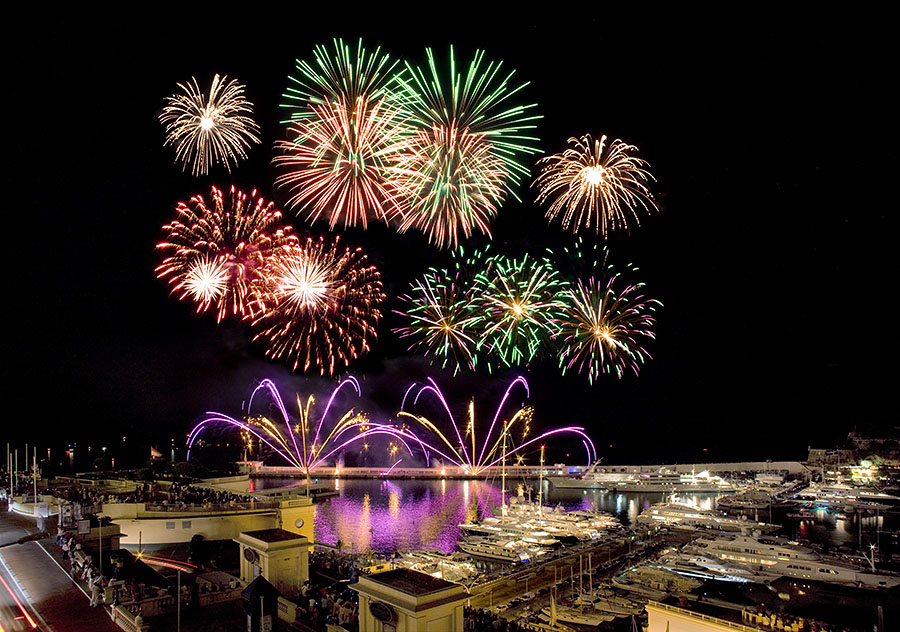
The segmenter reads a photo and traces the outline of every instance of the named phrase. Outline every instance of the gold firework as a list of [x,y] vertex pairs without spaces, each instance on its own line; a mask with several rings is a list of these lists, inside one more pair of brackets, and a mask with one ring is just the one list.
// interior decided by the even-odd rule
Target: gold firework
[[264,271],[255,282],[254,289],[259,303],[253,324],[257,331],[254,339],[267,342],[266,354],[275,359],[283,358],[292,363],[295,370],[302,365],[303,372],[314,366],[322,375],[331,375],[368,351],[376,336],[378,322],[381,316],[380,305],[385,299],[378,269],[370,265],[361,250],[341,247],[339,237],[329,238],[322,236],[318,238],[309,237],[304,244],[291,248],[279,257],[270,259]]
[[260,143],[259,128],[250,116],[253,112],[252,105],[244,96],[244,86],[234,80],[227,81],[227,77],[216,74],[208,93],[202,93],[196,79],[192,77],[190,82],[177,85],[184,92],[168,97],[159,118],[166,131],[166,145],[175,146],[176,160],[184,163],[184,169],[192,162],[192,175],[206,175],[211,164],[223,164],[229,172],[239,159],[248,157],[246,151],[254,143]]
[[576,233],[582,227],[606,234],[611,230],[628,227],[631,218],[639,224],[637,209],[641,208],[648,212],[659,210],[647,183],[655,179],[646,169],[650,164],[632,154],[638,148],[618,139],[606,146],[607,135],[593,141],[589,134],[578,139],[570,138],[568,143],[573,146],[561,153],[549,156],[539,161],[543,166],[534,184],[539,190],[537,203],[550,202],[545,215],[551,221],[560,216],[563,227]]

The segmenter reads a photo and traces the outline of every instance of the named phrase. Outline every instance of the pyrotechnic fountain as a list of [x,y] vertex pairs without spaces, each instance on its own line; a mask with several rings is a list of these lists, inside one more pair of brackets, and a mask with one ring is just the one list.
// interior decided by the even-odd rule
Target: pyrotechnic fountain
[[[425,441],[404,425],[396,428],[397,433],[411,444],[421,447],[428,462],[431,453],[437,454],[473,476],[479,476],[508,456],[521,452],[526,448],[547,438],[561,434],[574,434],[580,437],[590,461],[596,460],[596,449],[583,427],[573,426],[552,429],[529,439],[528,435],[533,412],[532,408],[523,406],[508,419],[504,420],[498,425],[503,410],[514,388],[520,385],[528,396],[529,391],[527,381],[521,375],[510,383],[500,401],[486,434],[478,440],[473,400],[468,407],[468,419],[462,432],[443,393],[433,379],[428,378],[428,384],[419,386],[411,405],[416,405],[423,394],[430,393],[438,399],[449,419],[457,442],[452,441],[430,418],[404,410],[411,393],[416,390],[417,384],[413,384],[407,389],[398,417],[409,419],[427,430],[437,438],[431,443]],[[516,444],[513,430],[520,432],[520,441]]]

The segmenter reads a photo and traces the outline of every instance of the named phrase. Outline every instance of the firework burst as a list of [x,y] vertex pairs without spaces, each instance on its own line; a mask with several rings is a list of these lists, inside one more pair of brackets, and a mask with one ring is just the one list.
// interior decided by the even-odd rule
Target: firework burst
[[341,247],[339,237],[328,238],[324,237],[311,237],[282,256],[271,259],[254,287],[261,307],[253,323],[257,333],[253,339],[266,341],[266,354],[275,359],[284,359],[305,371],[314,366],[322,375],[331,375],[368,351],[376,335],[377,324],[381,316],[380,305],[385,299],[379,273],[375,267],[367,264],[367,259],[360,249]]
[[429,131],[418,131],[407,144],[406,149],[393,169],[391,183],[399,199],[405,200],[405,217],[400,225],[401,232],[413,228],[428,235],[429,241],[440,247],[455,247],[460,239],[468,238],[475,230],[490,235],[490,222],[505,197],[503,163],[492,151],[490,143],[482,136],[470,134],[455,128],[448,129],[437,126]]
[[333,52],[323,45],[314,48],[314,62],[297,60],[298,77],[292,77],[282,105],[289,110],[291,140],[275,143],[280,153],[273,161],[281,169],[275,184],[289,192],[288,205],[305,210],[311,222],[326,216],[331,228],[341,222],[345,227],[359,225],[365,228],[372,217],[388,223],[402,214],[399,204],[387,184],[388,171],[396,165],[400,151],[412,130],[409,124],[408,95],[399,65],[377,49],[369,55],[359,42],[354,56],[349,46],[335,39]]
[[656,307],[662,305],[660,301],[646,298],[642,293],[643,283],[629,285],[618,291],[616,286],[620,281],[620,274],[613,274],[605,283],[592,278],[585,282],[579,281],[574,288],[564,293],[564,305],[559,321],[560,366],[564,373],[570,369],[587,374],[591,383],[603,373],[615,373],[620,378],[628,368],[638,374],[640,366],[651,355],[641,346],[644,340],[655,338],[653,313]]
[[177,218],[163,227],[166,239],[155,247],[165,256],[156,271],[159,278],[166,279],[179,299],[193,301],[199,314],[214,308],[219,322],[228,314],[244,319],[250,317],[253,306],[250,286],[258,280],[265,265],[299,243],[290,226],[282,225],[282,214],[254,191],[248,195],[233,187],[227,200],[220,189],[213,187],[207,199],[197,194],[186,203],[180,202],[176,205]]
[[477,51],[465,74],[458,73],[451,47],[449,77],[441,77],[432,50],[427,49],[428,71],[406,64],[411,77],[408,87],[414,97],[409,102],[415,134],[410,137],[398,164],[391,168],[391,185],[406,214],[399,230],[414,228],[427,234],[430,241],[439,247],[456,246],[461,235],[466,238],[476,229],[489,235],[489,223],[507,194],[513,194],[519,180],[529,172],[519,161],[521,156],[538,153],[534,146],[535,138],[527,134],[539,117],[530,111],[535,105],[515,106],[510,102],[527,84],[511,85],[514,72],[503,74],[501,62],[484,62],[484,51]]
[[478,319],[471,310],[465,280],[459,271],[453,273],[431,269],[421,280],[414,282],[409,293],[399,298],[406,306],[406,311],[397,311],[397,313],[406,316],[409,324],[405,327],[394,330],[403,338],[411,338],[410,351],[421,352],[427,357],[440,361],[444,369],[450,363],[454,369],[454,374],[462,368],[474,369]]
[[167,145],[172,145],[176,152],[176,161],[183,162],[185,170],[191,162],[193,175],[206,175],[213,164],[223,164],[230,173],[232,167],[237,165],[238,159],[246,158],[251,144],[260,143],[259,128],[252,118],[253,106],[244,96],[244,86],[234,80],[228,81],[226,76],[215,74],[208,93],[201,92],[196,79],[192,77],[190,82],[177,84],[183,93],[168,97],[159,118],[165,128]]
[[606,135],[595,141],[589,134],[578,139],[569,138],[570,147],[560,154],[551,155],[539,161],[541,171],[534,183],[539,192],[537,198],[538,203],[549,202],[545,217],[552,221],[559,217],[564,228],[577,232],[583,227],[605,235],[611,230],[628,227],[631,218],[639,224],[637,211],[640,207],[647,212],[659,210],[647,185],[654,178],[646,169],[650,164],[632,154],[638,149],[618,139],[606,146]]
[[559,295],[568,288],[568,283],[558,274],[547,259],[537,260],[527,255],[519,259],[497,256],[490,259],[485,270],[476,277],[476,288],[472,293],[473,309],[479,318],[482,331],[478,345],[506,366],[526,364],[536,356],[544,343],[557,332],[556,320],[562,307]]

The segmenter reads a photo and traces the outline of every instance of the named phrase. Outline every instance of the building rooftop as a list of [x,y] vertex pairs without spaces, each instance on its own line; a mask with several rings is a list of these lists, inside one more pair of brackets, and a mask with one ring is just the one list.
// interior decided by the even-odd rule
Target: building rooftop
[[298,539],[305,539],[304,536],[278,528],[242,532],[242,534],[267,543],[283,542]]
[[433,576],[409,569],[395,569],[366,576],[365,577],[369,580],[389,587],[407,594],[418,597],[450,588],[457,588],[458,585]]

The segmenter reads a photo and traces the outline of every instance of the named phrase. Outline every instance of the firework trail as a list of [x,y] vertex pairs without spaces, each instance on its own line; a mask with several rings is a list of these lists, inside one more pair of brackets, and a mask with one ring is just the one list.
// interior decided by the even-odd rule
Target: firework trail
[[279,257],[271,259],[253,288],[261,306],[252,323],[256,332],[254,339],[266,342],[266,354],[275,359],[283,359],[306,371],[312,366],[323,375],[333,375],[338,370],[369,351],[381,316],[380,305],[385,298],[378,270],[367,263],[367,258],[359,248],[353,249],[341,246],[339,237],[321,237],[312,237]]
[[181,299],[193,302],[199,314],[214,308],[218,322],[229,314],[245,319],[250,317],[253,309],[252,285],[260,280],[262,271],[267,264],[299,244],[290,226],[282,224],[282,214],[254,190],[248,195],[232,186],[227,200],[220,189],[212,187],[209,196],[195,195],[187,203],[179,202],[176,207],[177,218],[162,227],[166,238],[155,247],[164,256],[156,271],[159,278],[167,280],[173,293]]
[[196,79],[192,77],[190,82],[178,85],[182,92],[166,98],[166,105],[158,118],[165,127],[166,138],[165,145],[172,145],[176,152],[176,161],[182,161],[186,170],[188,163],[192,164],[192,175],[206,175],[211,165],[222,164],[230,172],[240,159],[246,158],[251,144],[260,142],[258,125],[252,120],[253,106],[244,96],[244,86],[234,80],[228,81],[226,76],[215,74],[208,93],[202,93]]
[[564,228],[577,232],[583,227],[605,235],[611,230],[628,227],[630,218],[639,224],[637,210],[659,211],[647,184],[655,178],[645,169],[650,164],[632,154],[638,149],[618,139],[606,146],[606,135],[593,142],[590,134],[578,138],[569,138],[570,148],[559,154],[551,155],[540,160],[541,171],[533,185],[538,188],[537,203],[549,202],[545,217],[552,221],[559,217]]

